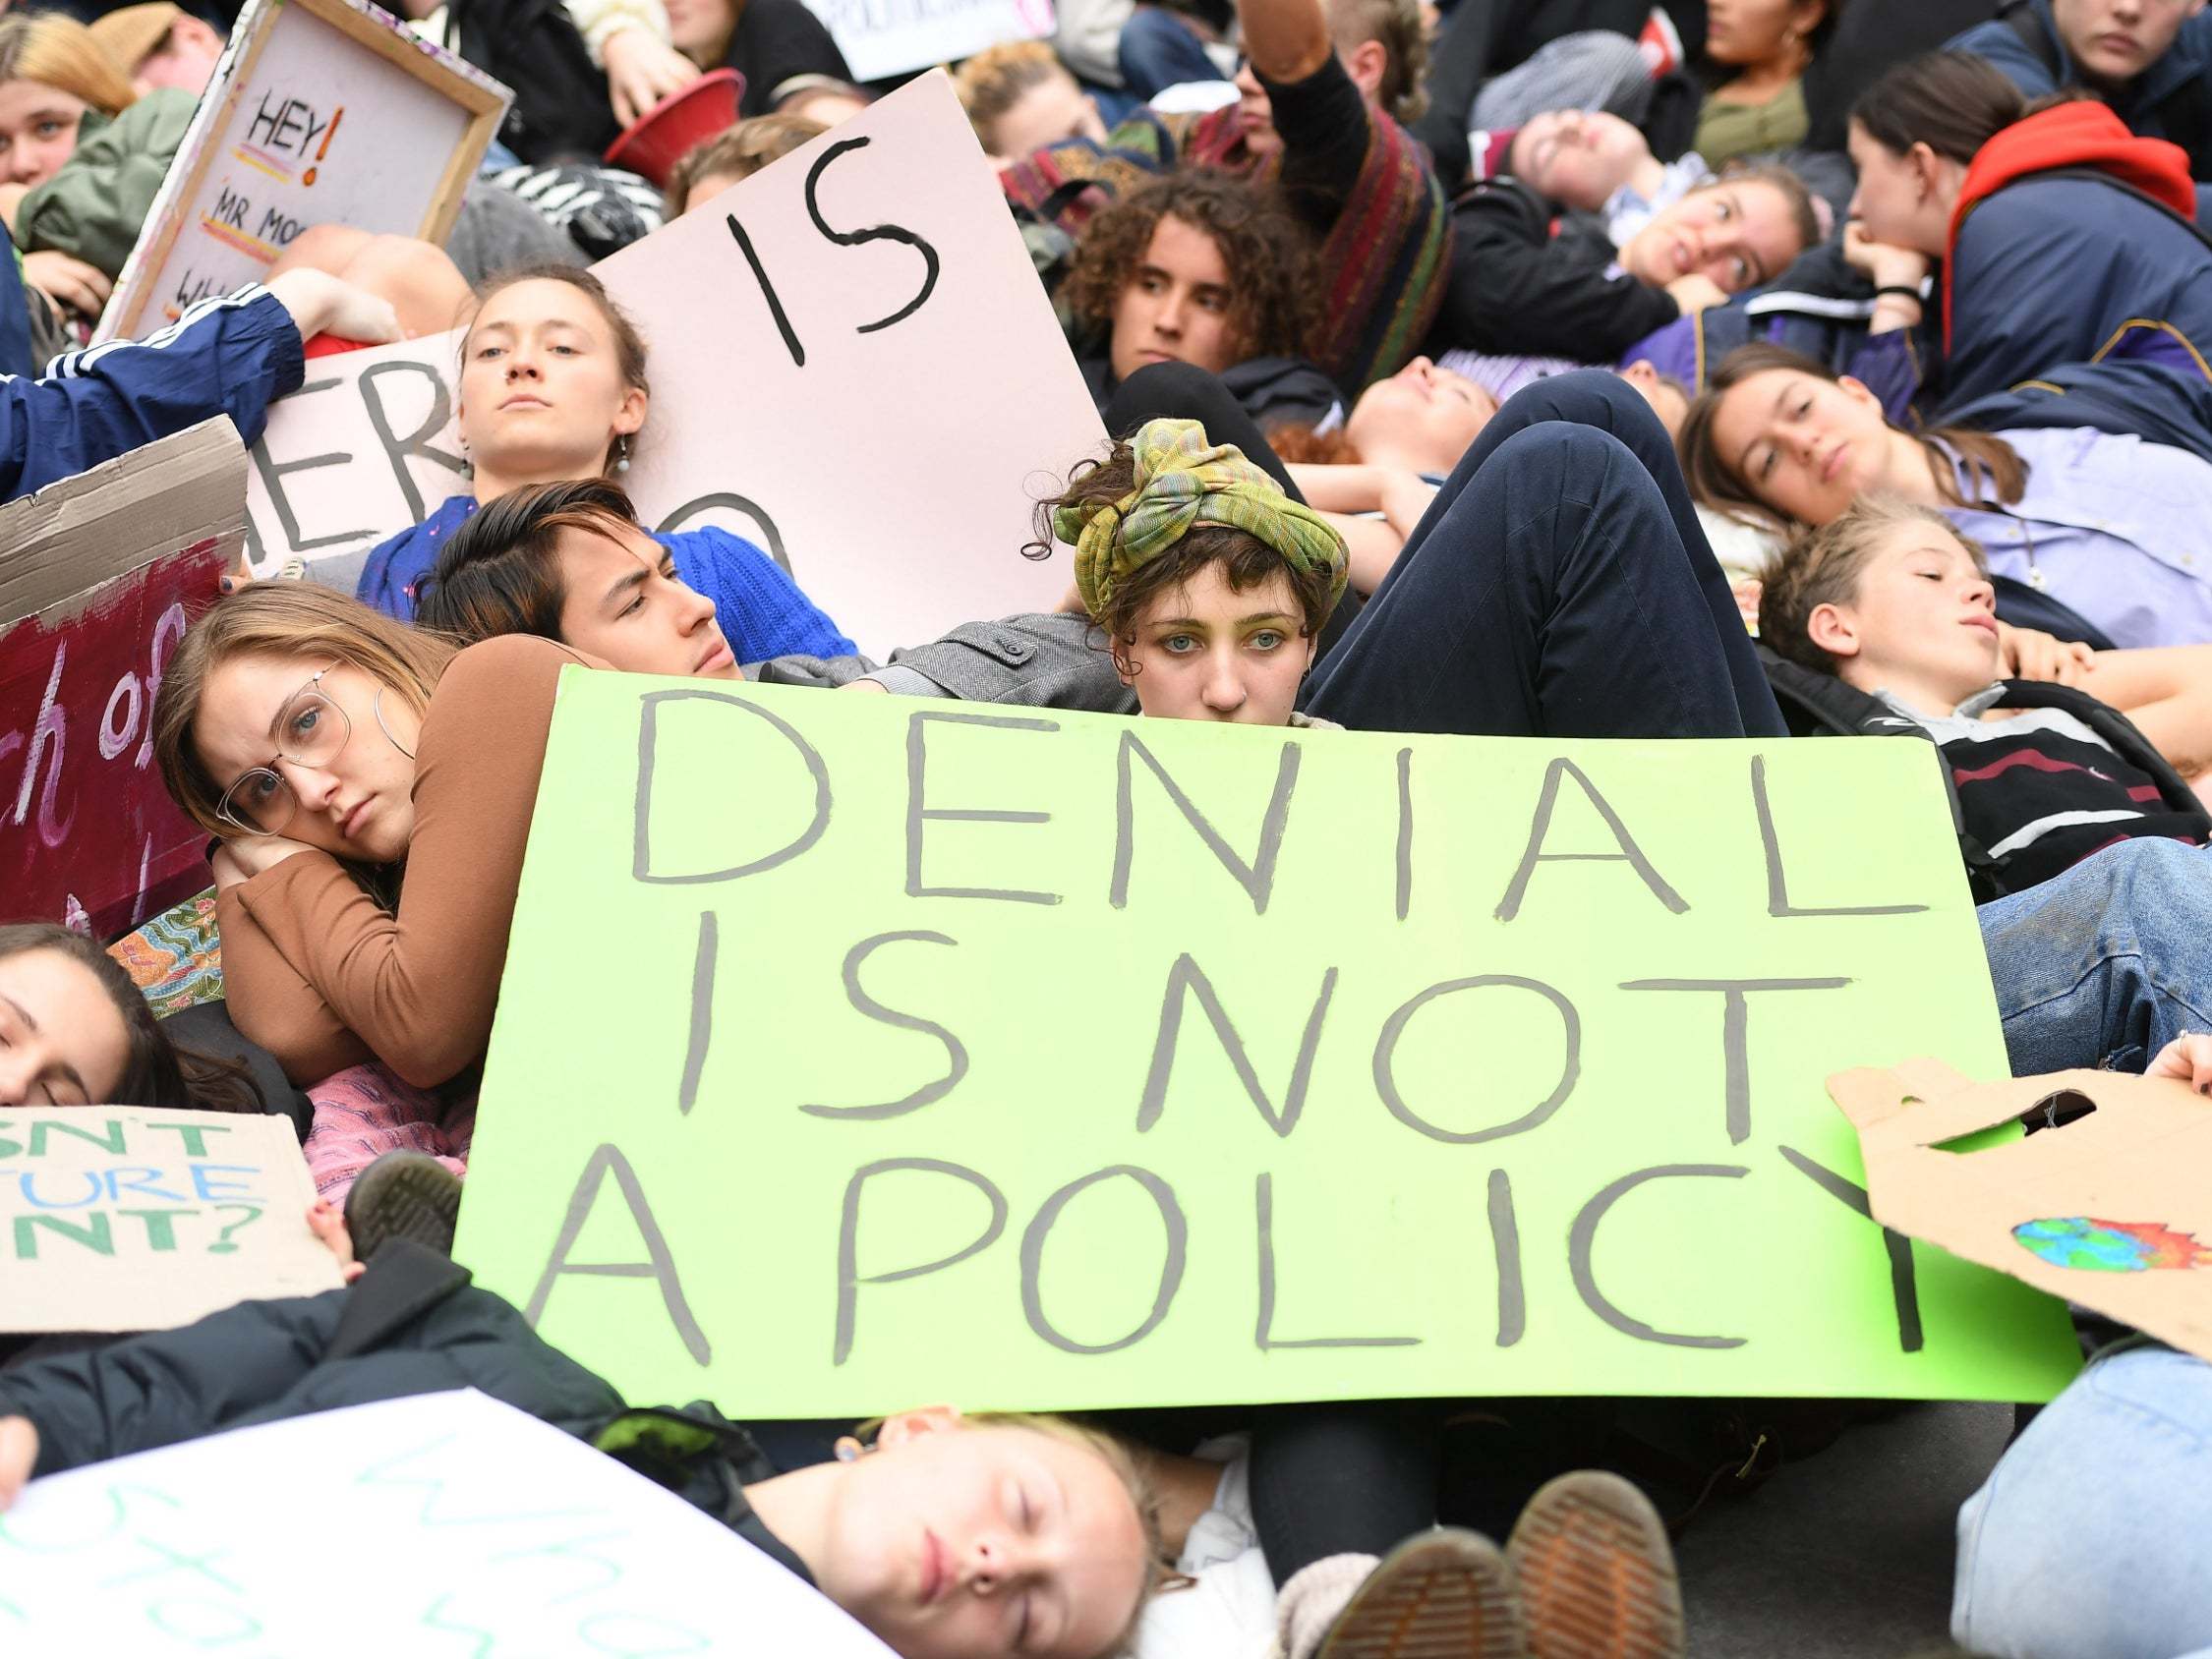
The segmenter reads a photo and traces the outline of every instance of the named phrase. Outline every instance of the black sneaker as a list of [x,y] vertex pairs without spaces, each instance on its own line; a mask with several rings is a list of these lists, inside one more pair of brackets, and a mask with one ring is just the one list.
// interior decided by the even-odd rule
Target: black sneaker
[[407,1238],[449,1256],[454,1238],[462,1185],[461,1178],[430,1154],[402,1150],[380,1155],[360,1174],[348,1192],[343,1215],[357,1261],[370,1262],[383,1243],[392,1238]]

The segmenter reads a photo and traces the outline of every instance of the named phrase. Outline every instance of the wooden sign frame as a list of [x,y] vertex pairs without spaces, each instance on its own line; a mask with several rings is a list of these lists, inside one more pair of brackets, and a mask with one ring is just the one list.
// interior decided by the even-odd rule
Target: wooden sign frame
[[451,230],[468,185],[512,102],[511,90],[454,55],[414,33],[405,23],[365,0],[254,0],[242,14],[149,212],[140,240],[127,260],[95,332],[98,341],[144,333],[155,279],[166,266],[186,222],[185,208],[196,200],[264,49],[287,7],[315,18],[381,57],[463,109],[470,118],[465,137],[452,153],[421,222],[405,233],[441,245]]

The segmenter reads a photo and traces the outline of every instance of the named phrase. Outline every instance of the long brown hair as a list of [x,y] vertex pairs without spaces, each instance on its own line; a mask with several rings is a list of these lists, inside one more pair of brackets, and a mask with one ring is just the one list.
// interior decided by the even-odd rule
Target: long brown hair
[[[1822,364],[1791,349],[1769,342],[1751,342],[1731,351],[1711,373],[1705,389],[1691,402],[1676,444],[1687,483],[1695,499],[1754,528],[1788,533],[1801,527],[1762,499],[1722,457],[1713,430],[1719,406],[1726,393],[1758,374],[1774,371],[1793,372],[1835,384],[1841,377]],[[2028,468],[2008,443],[1995,434],[1953,427],[1914,434],[1929,456],[1939,491],[1953,506],[2016,503],[2024,489]],[[1964,462],[1973,486],[1973,500],[1960,492],[1954,483],[1954,459]]]
[[91,1104],[180,1110],[262,1112],[267,1106],[245,1066],[176,1045],[162,1029],[147,1001],[123,967],[94,942],[53,923],[22,923],[0,926],[0,959],[41,950],[60,955],[93,975],[121,1019],[128,1035],[125,1072],[108,1099]]
[[129,78],[84,23],[60,13],[28,12],[0,18],[0,82],[26,79],[69,93],[112,119],[139,99]]
[[190,627],[166,664],[151,715],[153,749],[166,789],[181,809],[207,832],[228,839],[244,832],[216,813],[225,784],[208,773],[197,750],[192,732],[210,674],[226,662],[245,657],[300,658],[348,663],[389,689],[420,715],[427,712],[435,687],[458,647],[449,638],[403,624],[339,592],[308,582],[262,580],[217,601]]
[[1887,150],[1902,157],[1918,143],[1925,143],[1938,155],[1963,165],[1999,131],[2022,118],[2024,97],[2011,81],[1979,54],[1947,50],[1933,52],[1892,66],[1864,89],[1851,108],[1850,118]]

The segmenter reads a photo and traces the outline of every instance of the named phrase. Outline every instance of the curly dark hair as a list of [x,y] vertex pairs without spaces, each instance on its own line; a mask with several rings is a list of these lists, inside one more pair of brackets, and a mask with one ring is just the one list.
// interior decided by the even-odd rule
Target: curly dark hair
[[1232,176],[1208,169],[1173,173],[1151,181],[1093,217],[1085,227],[1060,294],[1079,322],[1110,328],[1118,298],[1136,272],[1161,218],[1171,215],[1211,237],[1231,277],[1230,317],[1238,358],[1301,355],[1319,322],[1319,284],[1314,278],[1312,243],[1276,199]]

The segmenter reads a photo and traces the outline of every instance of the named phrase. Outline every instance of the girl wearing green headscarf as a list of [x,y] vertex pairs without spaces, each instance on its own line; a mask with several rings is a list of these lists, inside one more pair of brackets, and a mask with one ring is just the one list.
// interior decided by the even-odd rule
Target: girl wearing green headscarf
[[1275,482],[1232,445],[1211,443],[1196,421],[1162,419],[1149,422],[1099,464],[1079,473],[1043,513],[1055,538],[1076,546],[1076,586],[1091,618],[1106,635],[1117,670],[1146,715],[1269,725],[1331,726],[1294,710],[1321,629],[1344,590],[1348,568],[1345,541],[1323,517],[1285,495]]

